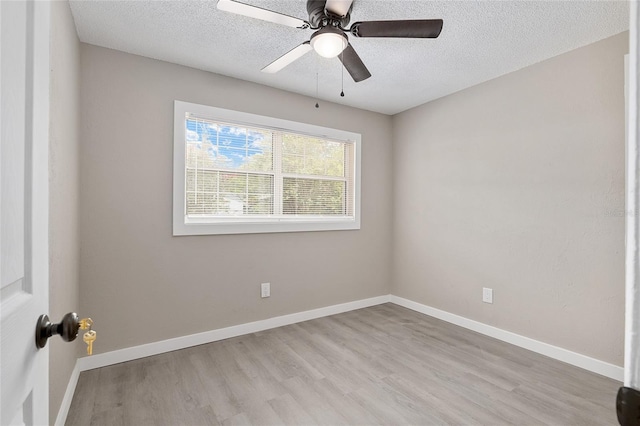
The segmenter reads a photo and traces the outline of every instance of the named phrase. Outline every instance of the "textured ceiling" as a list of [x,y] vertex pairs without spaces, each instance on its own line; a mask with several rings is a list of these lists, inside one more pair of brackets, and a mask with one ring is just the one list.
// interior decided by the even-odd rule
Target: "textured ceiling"
[[[350,41],[372,74],[371,79],[355,84],[346,71],[344,75],[344,98],[340,97],[342,72],[339,59],[323,59],[313,51],[276,74],[263,74],[260,69],[310,37],[313,31],[286,27],[216,10],[216,1],[108,1],[86,0],[70,2],[80,41],[183,65],[315,97],[317,72],[320,99],[387,114],[393,114],[627,30],[629,25],[627,1],[456,1],[354,0],[351,22],[370,20],[443,18],[445,24],[438,39],[358,39],[351,36]],[[308,20],[305,0],[242,0],[243,2]]]

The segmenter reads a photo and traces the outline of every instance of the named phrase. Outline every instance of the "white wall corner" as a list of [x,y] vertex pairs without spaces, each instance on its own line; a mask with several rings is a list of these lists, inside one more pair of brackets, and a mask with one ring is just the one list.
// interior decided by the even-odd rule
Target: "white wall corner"
[[55,426],[63,426],[65,425],[68,414],[73,398],[79,377],[81,371],[79,366],[80,362],[79,363],[80,359],[78,359],[73,369],[62,401],[55,421]]

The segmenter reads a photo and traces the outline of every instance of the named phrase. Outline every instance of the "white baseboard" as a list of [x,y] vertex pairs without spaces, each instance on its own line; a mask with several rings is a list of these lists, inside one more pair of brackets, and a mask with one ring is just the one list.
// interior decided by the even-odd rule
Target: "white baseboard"
[[64,426],[71,404],[73,398],[80,373],[79,360],[77,360],[73,370],[72,371],[63,399],[54,424],[56,426]]
[[267,319],[175,338],[85,357],[79,358],[73,371],[54,425],[64,425],[76,387],[80,372],[141,358],[252,333],[314,319],[390,302],[503,341],[616,380],[623,381],[623,368],[612,364],[507,331],[400,297],[392,295],[385,295]]
[[367,299],[359,300],[267,319],[175,338],[108,352],[78,359],[80,371],[88,370],[163,353],[257,332],[300,322],[350,311],[389,302],[389,295],[385,295]]
[[623,381],[624,368],[552,345],[542,342],[476,321],[393,295],[389,295],[390,302],[462,327],[529,350],[584,369],[619,381]]

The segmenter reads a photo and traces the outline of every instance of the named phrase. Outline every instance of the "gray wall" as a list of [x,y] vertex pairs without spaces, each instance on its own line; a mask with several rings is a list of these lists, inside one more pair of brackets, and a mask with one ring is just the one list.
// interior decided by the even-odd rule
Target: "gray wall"
[[[243,81],[89,45],[81,44],[81,248],[80,266],[82,311],[92,315],[98,335],[94,353],[108,351],[388,293],[391,269],[391,117],[324,102],[316,110],[313,99]],[[172,237],[172,176],[173,102],[177,99],[362,133],[362,230],[356,231],[318,232],[215,236]],[[273,294],[267,300],[259,297],[260,282],[271,282]]]
[[[80,46],[68,2],[51,2],[50,81],[50,149],[49,153],[50,199],[49,205],[50,253],[50,304],[49,315],[53,321],[58,321],[66,312],[83,312],[79,310],[79,168],[79,86]],[[59,339],[53,339],[49,345],[50,355],[49,381],[50,391],[50,421],[52,425],[57,414],[79,352],[82,348],[82,342],[66,343]]]
[[[393,120],[394,220],[393,294],[618,365],[623,364],[624,298],[624,126],[623,57],[628,49],[626,32],[394,116]],[[494,305],[481,303],[482,286],[494,288]]]

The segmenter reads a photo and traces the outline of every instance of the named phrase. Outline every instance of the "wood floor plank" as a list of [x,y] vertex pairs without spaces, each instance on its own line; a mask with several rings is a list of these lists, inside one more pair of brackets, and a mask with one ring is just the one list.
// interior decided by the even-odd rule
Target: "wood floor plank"
[[319,396],[322,399],[332,406],[346,421],[347,424],[356,425],[366,425],[381,424],[373,414],[359,405],[353,403],[348,399],[348,395],[342,392],[333,382],[329,377],[324,379],[315,381],[309,384]]
[[203,384],[203,399],[207,400],[214,414],[216,421],[221,423],[225,420],[241,413],[240,405],[226,381],[206,349],[199,347],[201,351],[191,353],[184,363],[188,363],[192,364],[200,379]]
[[448,403],[449,399],[456,397],[448,392],[442,392],[442,389],[438,386],[438,382],[432,380],[421,385],[416,385],[415,377],[407,378],[395,374],[385,379],[388,383],[392,384],[397,391],[402,393],[411,399],[416,406],[423,412],[434,418],[433,422],[428,422],[435,424],[467,425],[476,423],[474,419],[465,414],[462,410],[456,408],[454,404]]
[[376,306],[260,332],[81,373],[66,424],[71,425],[405,425],[616,425],[614,400],[621,383],[392,304]]
[[284,395],[269,401],[269,403],[273,409],[282,420],[283,424],[292,425],[311,425],[316,423],[304,407],[299,404],[291,395],[286,394]]
[[225,420],[222,424],[225,425],[240,425],[257,424],[266,426],[269,425],[279,425],[283,424],[283,420],[276,413],[268,402],[265,402],[261,404],[257,404],[249,409],[246,413],[244,412]]

